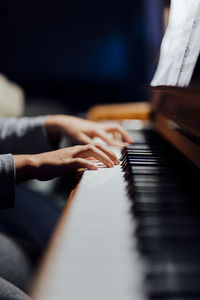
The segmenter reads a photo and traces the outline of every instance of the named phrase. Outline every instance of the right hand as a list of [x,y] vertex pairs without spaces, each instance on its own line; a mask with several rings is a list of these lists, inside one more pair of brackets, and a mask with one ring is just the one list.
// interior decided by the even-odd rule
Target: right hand
[[72,116],[62,115],[55,115],[46,117],[45,122],[45,126],[48,136],[50,144],[54,145],[59,139],[63,135],[68,137],[74,142],[78,144],[87,144],[89,143],[94,144],[94,138],[97,137],[102,139],[108,145],[117,147],[121,149],[128,145],[128,144],[133,142],[128,132],[117,122],[95,122]]
[[104,163],[107,167],[112,167],[115,165],[119,164],[119,160],[114,153],[102,145],[97,143],[98,144],[92,145],[90,144],[82,146],[77,146],[65,148],[55,151],[32,155],[13,155],[15,165],[16,173],[16,183],[19,183],[29,179],[37,179],[43,181],[53,179],[53,178],[65,175],[79,168],[85,168],[91,170],[97,170],[98,168],[92,161],[87,159],[94,158]]

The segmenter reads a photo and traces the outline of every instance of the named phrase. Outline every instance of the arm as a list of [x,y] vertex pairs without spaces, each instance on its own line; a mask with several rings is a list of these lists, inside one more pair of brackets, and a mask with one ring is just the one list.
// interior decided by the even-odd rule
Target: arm
[[30,153],[30,154],[43,152],[52,150],[48,141],[47,134],[44,127],[44,121],[46,117],[25,117],[23,118],[0,118],[0,154],[11,153],[19,154]]
[[15,173],[14,160],[12,155],[11,154],[7,154],[5,155],[0,155],[0,209],[12,207],[14,202],[14,197],[15,191],[14,193],[15,187],[14,189],[15,181]]
[[[31,154],[49,151],[52,150],[52,145],[55,149],[62,135],[66,136],[76,143],[83,144],[93,143],[93,137],[99,137],[109,145],[122,148],[132,141],[129,135],[120,125],[115,122],[110,122],[100,123],[89,121],[72,116],[60,115],[53,115],[55,116],[33,117],[26,117],[18,119],[16,118],[0,118],[0,154],[10,153],[21,154],[29,153]],[[108,133],[112,135],[108,137]]]

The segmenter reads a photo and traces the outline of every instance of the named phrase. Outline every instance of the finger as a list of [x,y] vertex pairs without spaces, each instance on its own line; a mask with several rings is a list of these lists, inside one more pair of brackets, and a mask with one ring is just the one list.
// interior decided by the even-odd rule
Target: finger
[[89,157],[85,159],[89,160],[95,160],[95,158],[93,157]]
[[91,170],[96,170],[99,168],[94,164],[85,159],[81,158],[74,158],[76,159],[72,159],[71,166],[74,169],[85,168]]
[[121,141],[119,141],[109,138],[108,137],[103,131],[103,133],[101,132],[97,132],[96,135],[97,136],[99,137],[107,143],[108,145],[120,148],[123,148],[128,145],[128,144]]
[[127,146],[129,145],[129,143],[121,141],[120,139],[120,141],[113,139],[111,139],[110,142],[110,146],[116,147],[117,148],[122,149]]
[[94,144],[95,146],[96,147],[103,152],[109,157],[110,157],[110,158],[115,164],[119,164],[120,162],[119,160],[113,151],[110,150],[101,144],[100,143],[96,143]]
[[105,153],[94,146],[92,145],[88,145],[83,148],[74,156],[79,157],[87,158],[92,156],[93,157],[104,163],[105,165],[109,167],[113,167],[114,165],[113,161],[110,158],[110,157],[105,154]]
[[88,144],[92,143],[92,139],[88,136],[83,133],[81,133],[78,138],[78,141],[83,144]]
[[112,132],[113,139],[119,141],[121,141],[121,136],[118,134],[120,133],[118,133],[114,131],[115,132]]
[[116,132],[120,134],[125,142],[132,143],[133,141],[129,133],[120,126],[113,126],[115,127],[111,127],[106,129],[105,128],[106,132],[115,133],[116,133]]

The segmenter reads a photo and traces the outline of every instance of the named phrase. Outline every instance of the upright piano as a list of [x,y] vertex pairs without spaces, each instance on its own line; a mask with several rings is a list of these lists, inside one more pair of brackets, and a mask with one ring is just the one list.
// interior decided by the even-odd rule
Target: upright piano
[[197,59],[188,86],[173,85],[156,85],[151,88],[151,101],[149,105],[115,105],[111,107],[101,106],[90,111],[90,118],[102,119],[102,115],[107,118],[127,119],[121,122],[132,135],[134,143],[121,151],[114,149],[121,160],[121,164],[112,168],[101,168],[97,171],[85,171],[79,184],[73,191],[40,266],[32,288],[32,298],[38,300],[81,300],[147,300],[200,300],[200,294],[200,143],[200,74],[199,70],[200,58]]

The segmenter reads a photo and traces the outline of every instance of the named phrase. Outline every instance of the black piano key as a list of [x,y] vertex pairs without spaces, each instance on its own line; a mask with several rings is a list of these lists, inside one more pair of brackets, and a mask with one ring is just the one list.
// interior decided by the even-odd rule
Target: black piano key
[[144,130],[136,133],[134,132],[137,141],[122,150],[121,165],[127,185],[127,193],[131,202],[130,212],[136,221],[136,225],[133,233],[137,240],[137,246],[147,265],[145,279],[145,283],[148,299],[165,300],[195,300],[200,299],[200,254],[200,194],[198,189],[199,183],[199,172],[195,171],[182,155],[153,131],[148,131]]
[[190,212],[193,213],[193,211],[191,207],[189,207],[187,203],[176,202],[168,204],[167,202],[161,202],[157,203],[153,202],[149,203],[143,203],[139,202],[133,204],[133,208],[135,212],[136,215],[143,214],[151,214],[155,212],[158,212],[162,214],[168,214],[173,213],[182,214],[186,214]]
[[151,256],[148,257],[148,262],[146,266],[146,271],[147,273],[152,271],[154,270],[153,266],[155,266],[156,269],[156,264],[159,264],[157,265],[164,263],[169,262],[172,264],[183,264],[181,263],[193,264],[196,262],[197,266],[198,265],[200,264],[200,256],[196,251],[194,252],[190,252],[190,253],[183,250],[178,253],[176,252],[171,252],[167,250],[169,249],[166,249],[164,250],[158,254],[159,253],[152,253]]
[[172,239],[166,238],[150,238],[147,237],[142,239],[137,239],[137,246],[139,250],[143,255],[147,256],[147,260],[153,253],[161,254],[159,253],[166,250],[166,249],[170,252],[180,253],[182,251],[188,253],[192,253],[194,252],[199,253],[200,249],[200,242],[195,240],[195,238],[186,239],[182,239],[170,238]]
[[171,275],[165,274],[156,276],[149,277],[146,281],[146,285],[147,293],[152,297],[157,297],[157,299],[162,299],[163,296],[168,296],[178,297],[176,296],[183,297],[181,296],[195,297],[199,296],[199,300],[200,298],[200,276],[196,276],[186,275],[178,276],[170,274]]
[[[184,241],[185,241],[185,237],[186,238],[193,240],[200,237],[200,233],[199,228],[195,227],[188,227],[183,228],[179,227],[170,228],[166,227],[154,227],[150,226],[152,227],[138,227],[135,231],[135,235],[140,239],[150,239],[148,238],[157,239],[165,239],[174,240],[175,238],[175,243],[177,242],[178,244],[178,239]],[[197,239],[196,242],[198,243]]]
[[[155,175],[168,174],[172,171],[167,168],[168,167],[156,166],[133,166],[135,167],[129,166],[131,174],[136,175],[141,175],[139,174],[148,175]],[[174,169],[173,172],[174,173],[179,171]]]
[[199,299],[198,295],[186,295],[182,296],[176,295],[178,296],[172,295],[174,296],[166,295],[162,295],[162,298],[160,295],[159,298],[156,296],[155,297],[152,295],[147,295],[146,294],[145,299],[150,300],[199,300]]
[[148,226],[161,227],[169,227],[173,228],[178,226],[185,227],[189,227],[194,226],[200,228],[200,219],[198,215],[194,216],[189,216],[188,214],[183,216],[172,216],[174,215],[166,216],[160,216],[158,213],[157,215],[151,216],[146,216],[140,217],[139,221],[138,222],[139,226],[150,227]]

